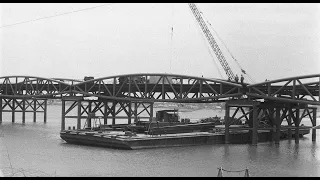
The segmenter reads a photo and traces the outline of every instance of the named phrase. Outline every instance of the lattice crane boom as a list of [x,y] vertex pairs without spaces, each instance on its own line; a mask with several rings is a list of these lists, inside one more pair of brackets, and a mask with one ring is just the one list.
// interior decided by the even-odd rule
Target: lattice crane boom
[[230,80],[234,80],[235,78],[235,76],[221,51],[217,43],[213,37],[206,24],[202,17],[200,12],[194,3],[188,3],[191,10],[196,19],[200,26],[211,47],[219,61],[223,68],[226,74]]

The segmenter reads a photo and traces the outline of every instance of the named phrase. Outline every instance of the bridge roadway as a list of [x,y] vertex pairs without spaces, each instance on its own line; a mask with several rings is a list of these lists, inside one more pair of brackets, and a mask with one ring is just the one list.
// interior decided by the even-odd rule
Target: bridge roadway
[[253,84],[244,84],[232,82],[220,79],[211,79],[200,77],[172,74],[160,74],[142,73],[140,74],[130,74],[106,77],[82,81],[70,79],[56,78],[47,78],[28,76],[10,76],[0,77],[0,98],[50,98],[60,98],[68,96],[82,96],[84,97],[93,96],[105,99],[121,101],[135,101],[158,102],[205,102],[225,101],[231,98],[252,99],[260,99],[285,102],[320,105],[319,95],[320,74],[293,77],[269,81]]

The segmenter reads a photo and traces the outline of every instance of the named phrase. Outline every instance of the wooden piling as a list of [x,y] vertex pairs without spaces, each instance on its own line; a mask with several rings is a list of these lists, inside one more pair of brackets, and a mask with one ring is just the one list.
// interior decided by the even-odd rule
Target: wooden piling
[[[317,111],[316,113],[317,109],[315,108],[313,108],[313,113],[312,126],[315,127],[316,125],[316,119]],[[316,129],[312,129],[312,141],[316,141]]]
[[61,130],[65,130],[65,101],[66,100],[62,99],[62,114],[61,118],[62,116],[61,123]]
[[229,144],[229,118],[230,108],[226,103],[225,108],[225,119],[224,117],[225,121],[225,144]]

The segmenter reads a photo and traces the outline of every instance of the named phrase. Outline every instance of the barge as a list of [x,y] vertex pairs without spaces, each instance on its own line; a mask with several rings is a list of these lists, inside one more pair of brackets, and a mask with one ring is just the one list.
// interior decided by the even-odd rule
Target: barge
[[[155,135],[143,134],[139,133],[137,134],[126,131],[125,132],[119,131],[103,131],[81,130],[65,130],[60,132],[60,137],[68,143],[77,144],[97,146],[107,147],[111,148],[128,149],[158,148],[161,147],[186,146],[197,145],[220,144],[224,143],[224,133],[221,129],[221,131],[195,132],[184,133],[164,134]],[[251,138],[249,130],[234,130],[230,132],[230,143],[238,144],[249,143],[251,142]],[[265,142],[270,140],[270,134],[269,130],[258,130],[258,142]],[[299,136],[301,137],[304,135],[309,133],[310,129],[299,129]],[[287,130],[281,130],[281,139],[287,139]],[[293,137],[295,132],[296,131],[292,131]]]
[[[187,146],[197,145],[220,144],[224,144],[225,140],[224,125],[218,125],[217,118],[213,118],[213,121],[208,121],[195,123],[191,123],[190,120],[178,121],[175,111],[170,111],[164,110],[157,114],[157,117],[151,122],[138,122],[133,125],[100,125],[98,128],[94,127],[76,130],[62,130],[60,133],[60,137],[68,143],[86,145],[108,147],[108,148],[129,149],[157,148],[162,147]],[[230,125],[229,143],[239,144],[250,143],[252,140],[251,134],[246,125]],[[262,128],[258,128],[258,142],[262,142],[271,141],[272,136],[270,133],[270,129]],[[280,132],[280,139],[284,139],[288,138],[288,129],[286,126],[282,126]],[[299,130],[299,137],[309,133],[311,128],[302,126]],[[293,138],[295,134],[295,130],[291,130]],[[170,116],[170,112],[175,113]]]

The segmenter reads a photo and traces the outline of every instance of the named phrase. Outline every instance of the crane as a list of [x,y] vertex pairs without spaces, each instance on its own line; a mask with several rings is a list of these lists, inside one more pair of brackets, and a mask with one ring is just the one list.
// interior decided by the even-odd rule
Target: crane
[[[210,45],[216,56],[223,68],[226,74],[230,80],[235,80],[235,76],[226,60],[217,43],[213,37],[204,20],[202,16],[201,17],[201,13],[197,7],[194,3],[188,3],[189,6],[192,12],[201,28],[204,34]],[[246,72],[242,69],[241,68],[242,73],[246,74]]]

